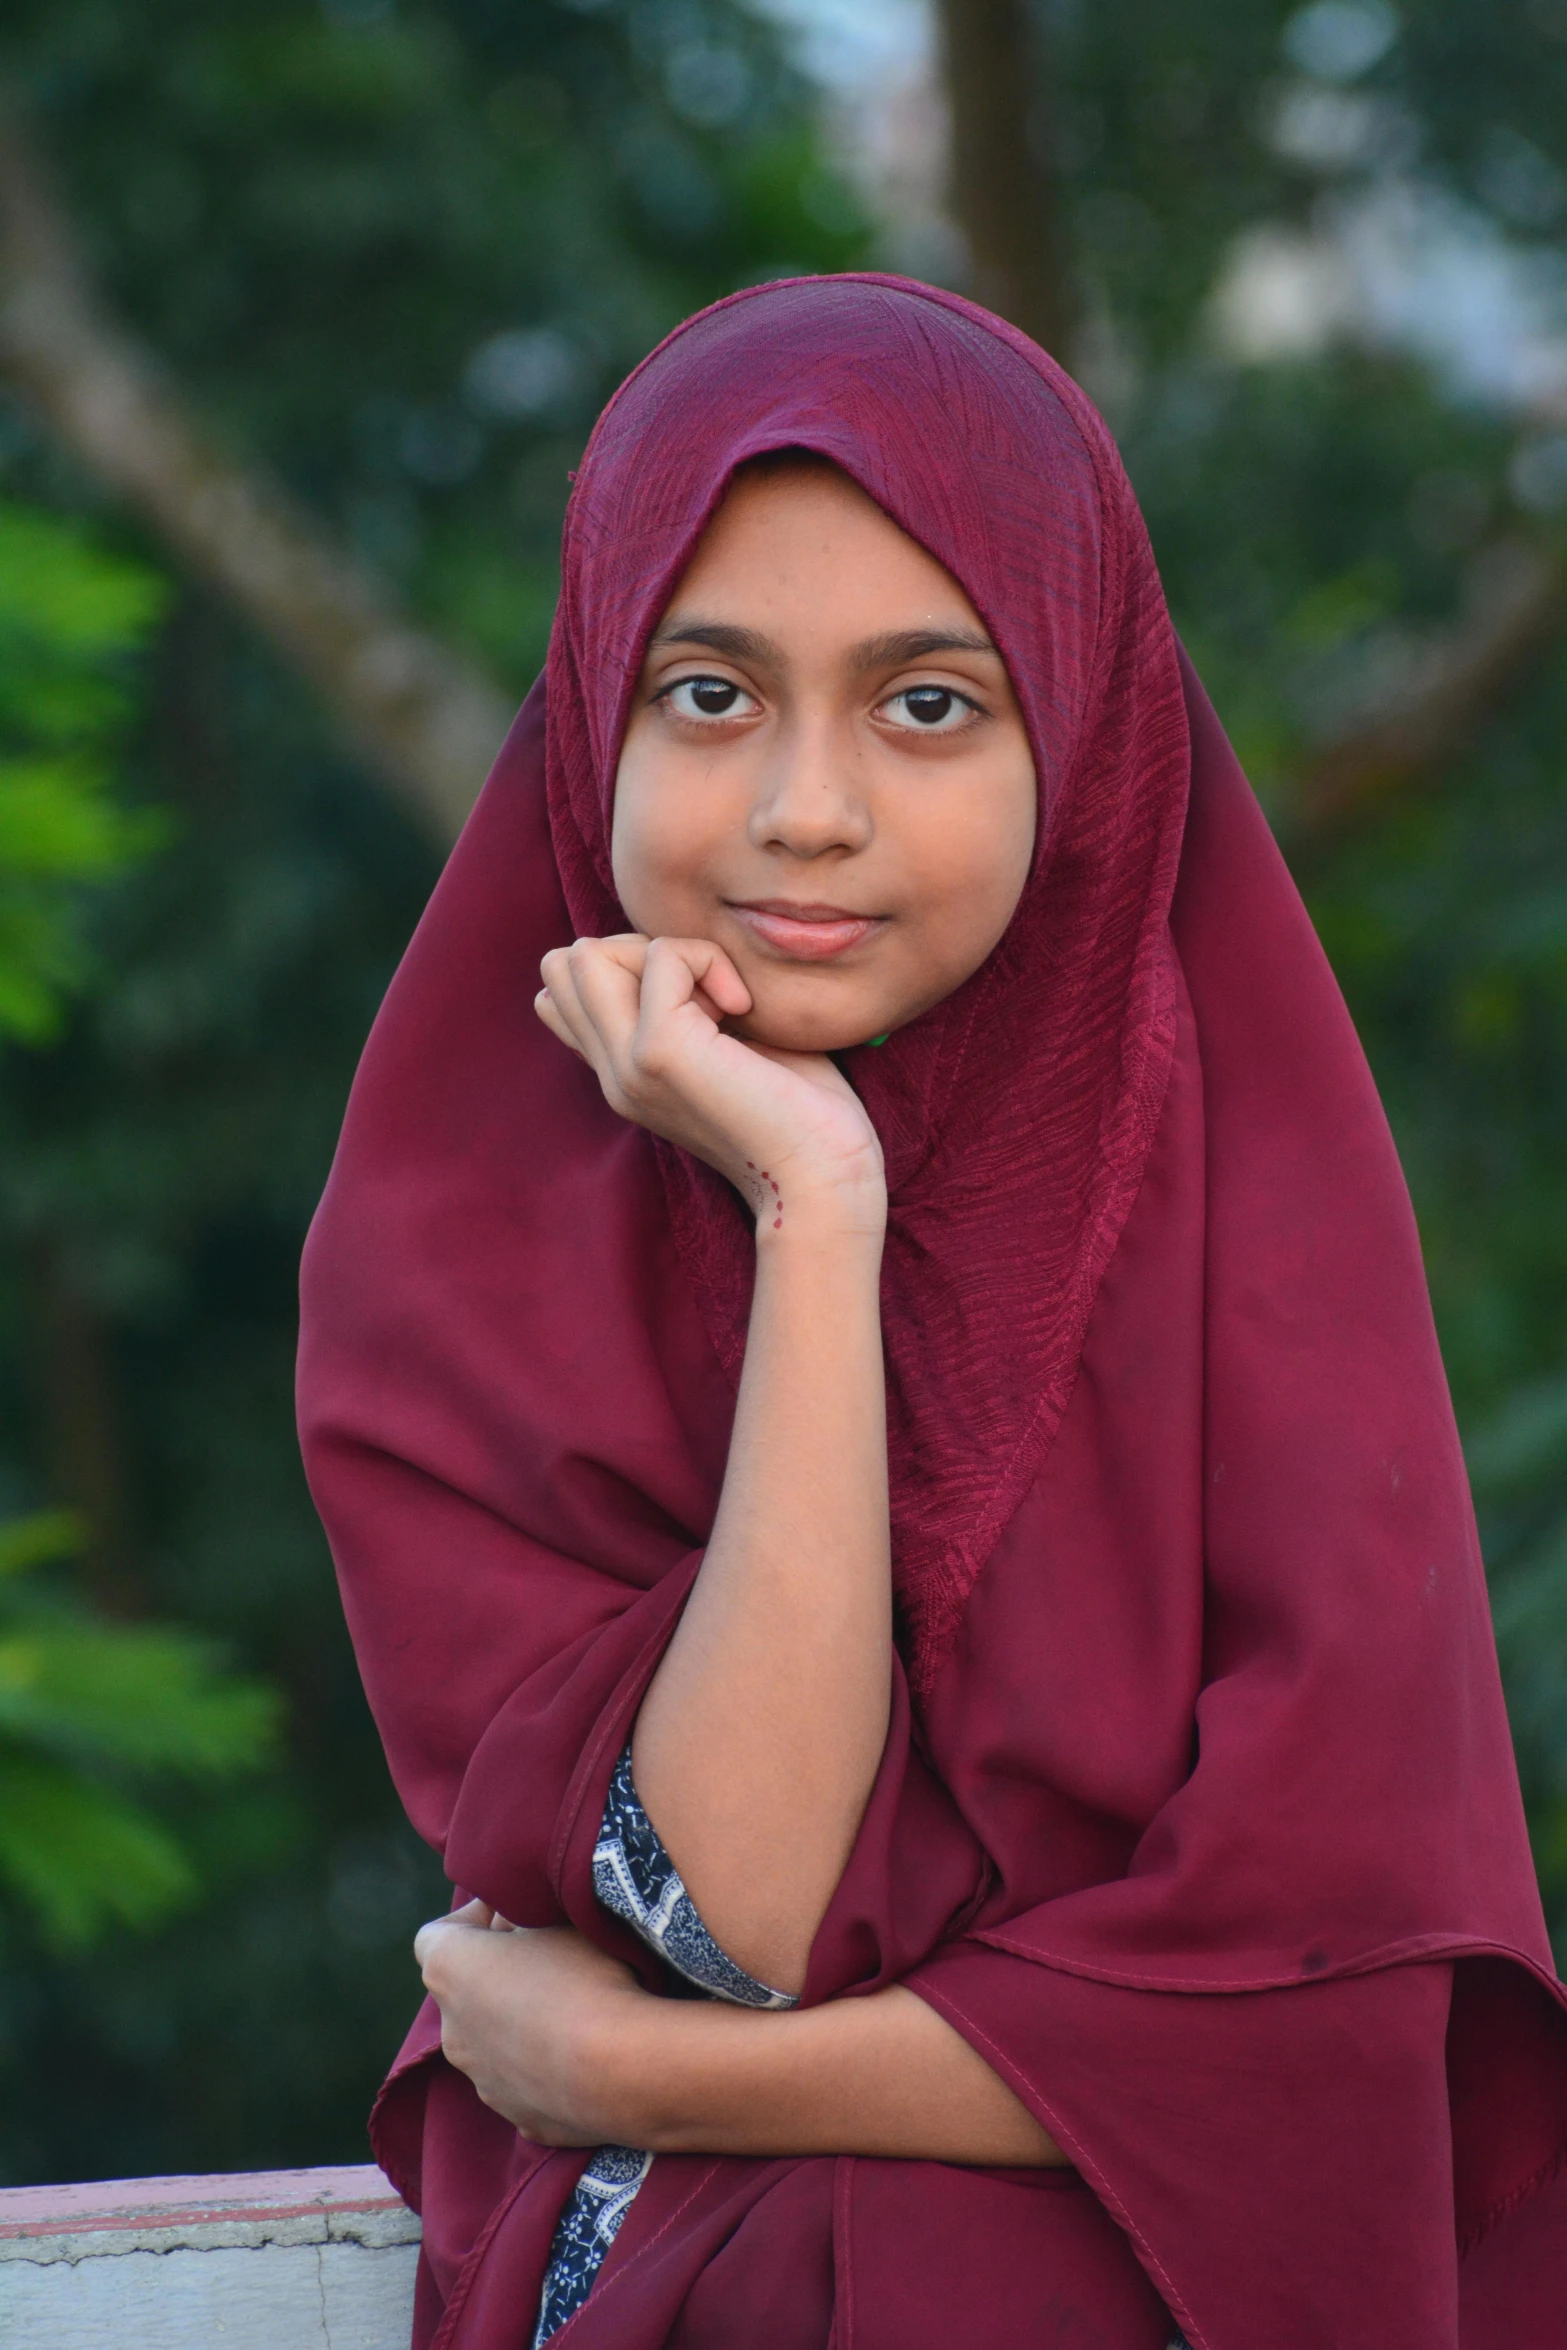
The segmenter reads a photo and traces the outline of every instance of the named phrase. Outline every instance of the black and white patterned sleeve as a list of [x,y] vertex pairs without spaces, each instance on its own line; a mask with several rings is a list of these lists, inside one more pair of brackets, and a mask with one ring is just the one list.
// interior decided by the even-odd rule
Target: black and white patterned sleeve
[[600,1905],[629,1923],[641,1938],[689,1982],[714,1997],[751,2008],[777,2010],[795,2007],[797,1998],[756,1981],[724,1953],[710,1935],[636,1794],[629,1745],[620,1757],[610,1784],[599,1840],[593,1856],[593,1885]]
[[[638,1798],[627,1745],[611,1781],[593,1861],[594,1890],[602,1907],[621,1918],[681,1976],[709,1996],[756,2009],[784,2010],[797,2006],[797,1998],[760,1983],[727,1957],[708,1932]],[[561,2216],[554,2235],[533,2342],[537,2350],[583,2305],[631,2204],[652,2167],[653,2156],[634,2149],[610,2145],[596,2151]]]

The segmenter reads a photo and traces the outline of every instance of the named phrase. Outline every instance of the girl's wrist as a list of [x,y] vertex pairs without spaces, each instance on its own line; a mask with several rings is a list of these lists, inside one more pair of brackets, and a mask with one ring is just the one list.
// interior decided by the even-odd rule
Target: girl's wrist
[[734,2067],[740,2083],[748,2073],[746,2041],[748,2030],[780,2021],[709,2004],[644,1995],[638,2011],[619,2018],[613,2046],[605,2048],[606,2078],[620,2141],[656,2155],[721,2149],[736,2127]]
[[684,2003],[639,1990],[631,1997],[603,2010],[579,2055],[583,2119],[591,2119],[605,2140],[654,2153],[672,2150],[676,2119],[673,2092],[681,2072],[678,2047],[685,2044],[680,2026],[689,2012]]
[[879,1257],[886,1231],[887,1201],[885,1186],[876,1181],[852,1187],[791,1183],[770,1195],[757,1214],[755,1234],[759,1252],[777,1248],[788,1254],[803,1245],[814,1250],[839,1244],[866,1249]]
[[653,2141],[646,2133],[656,2108],[649,2077],[657,2044],[658,2011],[672,2004],[636,1986],[598,2004],[592,2013],[577,2020],[569,2047],[563,2051],[569,2082],[568,2102],[585,2142],[623,2144],[654,2152]]

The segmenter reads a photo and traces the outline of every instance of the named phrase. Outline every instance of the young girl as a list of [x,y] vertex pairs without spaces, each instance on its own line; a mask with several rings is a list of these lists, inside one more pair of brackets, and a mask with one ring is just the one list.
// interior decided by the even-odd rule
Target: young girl
[[552,651],[376,1023],[307,1258],[301,1386],[305,1448],[373,1705],[411,1818],[443,1852],[459,1905],[419,1937],[428,2001],[376,2109],[376,2154],[425,2221],[415,2336],[431,2350],[1162,2350],[1178,2330],[1204,2350],[1540,2350],[1567,2343],[1567,2032],[1529,1865],[1471,1518],[1402,1179],[1351,1025],[1259,813],[1174,638],[1134,498],[1091,405],[1027,339],[952,295],[872,275],[756,288],[687,323],[615,395],[574,488]]

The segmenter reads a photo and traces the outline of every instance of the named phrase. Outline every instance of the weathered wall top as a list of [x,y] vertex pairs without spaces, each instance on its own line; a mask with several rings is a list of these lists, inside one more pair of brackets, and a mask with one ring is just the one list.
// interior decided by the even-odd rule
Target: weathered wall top
[[370,2165],[283,2172],[132,2180],[0,2190],[0,2342],[9,2350],[180,2350],[404,2350],[408,2344],[419,2224],[378,2169]]

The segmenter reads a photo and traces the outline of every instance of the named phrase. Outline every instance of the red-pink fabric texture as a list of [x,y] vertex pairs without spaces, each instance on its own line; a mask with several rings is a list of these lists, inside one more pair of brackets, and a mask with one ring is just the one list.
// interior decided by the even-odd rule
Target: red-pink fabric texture
[[[1075,2158],[1075,2175],[969,2172],[917,2161],[659,2159],[565,2343],[567,2350],[1016,2350],[1164,2350],[1172,2313],[1199,2350],[1562,2350],[1567,2344],[1567,2034],[1529,1863],[1470,1510],[1404,1183],[1352,1025],[1253,798],[1175,641],[1139,515],[1110,439],[1084,395],[1026,338],[953,295],[863,275],[753,289],[687,323],[622,387],[595,431],[572,497],[552,651],[397,976],[368,1046],[305,1264],[300,1423],[366,1683],[403,1801],[458,1883],[524,1924],[567,1918],[656,1981],[651,1960],[593,1901],[590,1857],[610,1772],[695,1574],[720,1491],[750,1289],[749,1219],[716,1176],[621,1122],[531,1014],[539,956],[574,935],[623,927],[607,855],[615,759],[645,641],[736,465],[770,448],[807,447],[835,461],[961,582],[1004,653],[1035,748],[1043,811],[1036,867],[1002,946],[957,996],[846,1065],[885,1143],[892,1205],[883,1295],[901,1656],[892,1733],[858,1844],[812,1951],[808,2001],[906,1981],[973,2042]],[[416,2338],[423,2350],[520,2350],[530,2338],[551,2229],[585,2158],[527,2148],[444,2063],[424,2010],[377,2108],[376,2152],[426,2218]]]

